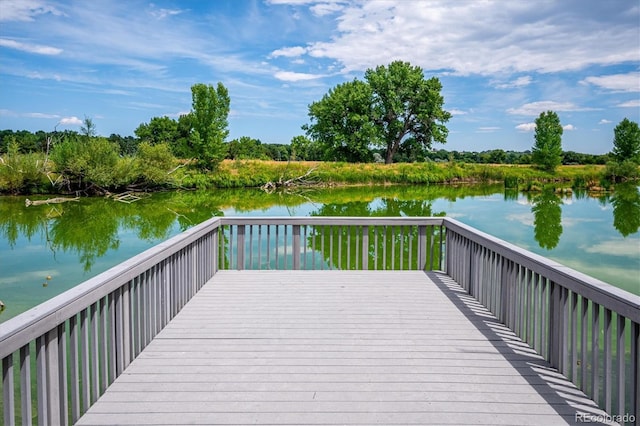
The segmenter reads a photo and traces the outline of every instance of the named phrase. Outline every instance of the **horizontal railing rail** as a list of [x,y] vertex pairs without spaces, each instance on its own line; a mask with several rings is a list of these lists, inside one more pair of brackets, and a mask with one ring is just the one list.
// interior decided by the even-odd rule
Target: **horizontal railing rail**
[[79,418],[197,291],[221,269],[443,270],[455,280],[608,412],[616,415],[631,414],[638,418],[640,326],[640,298],[448,218],[366,217],[239,217],[211,219],[147,251],[0,325],[0,357],[2,361],[3,424],[71,424]]
[[632,294],[470,227],[447,217],[445,221],[446,233],[446,273],[464,288],[541,355],[617,420],[635,423],[640,417],[639,407],[640,389],[640,297]]

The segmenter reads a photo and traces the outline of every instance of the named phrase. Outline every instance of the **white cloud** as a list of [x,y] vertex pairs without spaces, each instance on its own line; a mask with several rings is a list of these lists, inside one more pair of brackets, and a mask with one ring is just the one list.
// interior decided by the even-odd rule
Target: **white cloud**
[[161,9],[152,10],[150,13],[154,18],[159,19],[163,19],[169,16],[174,16],[179,14],[184,13],[184,10],[176,9],[171,9],[159,8]]
[[37,118],[54,119],[59,118],[59,116],[54,114],[50,114],[35,112],[31,112],[33,113],[25,113],[24,116],[26,117],[33,118]]
[[496,88],[500,89],[504,89],[519,88],[527,86],[532,83],[533,80],[531,76],[523,76],[513,80],[505,83],[493,82],[492,83]]
[[463,110],[457,109],[452,109],[447,111],[454,116],[461,115],[465,115],[469,113]]
[[536,124],[532,122],[528,123],[523,123],[516,126],[515,128],[520,131],[525,132],[530,132],[535,130],[536,128]]
[[577,129],[574,125],[570,124],[568,124],[563,126],[563,130],[568,131],[570,131],[577,130]]
[[50,13],[54,15],[62,15],[64,14],[46,1],[40,0],[2,0],[2,3],[0,7],[0,21],[19,21],[28,22],[33,21],[35,16]]
[[297,57],[302,55],[307,52],[306,48],[299,46],[295,46],[293,47],[289,47],[278,49],[274,51],[270,54],[270,57]]
[[598,244],[580,247],[588,253],[594,253],[617,256],[636,258],[640,252],[640,249],[636,241],[632,239],[626,239],[622,241],[616,240],[604,241]]
[[601,119],[598,124],[608,124],[613,122],[610,120],[605,119]]
[[501,129],[500,127],[479,127],[477,130],[478,133],[492,133]]
[[4,38],[0,38],[0,46],[10,48],[27,52],[45,55],[57,55],[63,52],[63,50],[55,47],[33,44],[20,42],[18,41]]
[[611,90],[617,92],[640,92],[640,72],[632,72],[632,73],[603,76],[593,76],[585,78],[582,82],[595,85],[605,89]]
[[624,102],[617,105],[616,104],[617,107],[628,108],[636,108],[640,107],[640,100],[632,100],[630,101]]
[[[598,8],[596,12],[560,2],[507,2],[499,0],[449,2],[442,0],[411,2],[410,7],[402,0],[352,2],[344,7],[337,18],[337,34],[328,41],[318,41],[309,43],[309,54],[314,57],[332,59],[342,64],[345,72],[359,71],[395,60],[405,60],[429,70],[452,71],[458,75],[537,72],[546,73],[581,69],[593,65],[607,65],[640,61],[640,51],[637,47],[637,21],[638,13],[630,3],[619,2],[616,7]],[[530,83],[527,77],[521,77],[506,85],[525,85]],[[623,20],[619,19],[626,11],[631,15]]]
[[274,74],[274,77],[280,80],[285,81],[291,81],[291,82],[312,80],[322,78],[325,76],[323,75],[319,75],[313,74],[292,72],[286,71],[279,71]]
[[579,107],[570,102],[540,101],[534,102],[525,104],[520,107],[507,109],[507,113],[512,115],[535,116],[539,115],[541,112],[550,111],[588,111],[593,109],[589,108]]
[[77,117],[73,116],[69,117],[65,117],[61,119],[59,123],[64,126],[77,126],[82,125],[82,120]]
[[343,5],[331,2],[333,3],[320,3],[315,5],[310,8],[313,13],[317,16],[322,16],[334,13],[340,11],[345,7]]

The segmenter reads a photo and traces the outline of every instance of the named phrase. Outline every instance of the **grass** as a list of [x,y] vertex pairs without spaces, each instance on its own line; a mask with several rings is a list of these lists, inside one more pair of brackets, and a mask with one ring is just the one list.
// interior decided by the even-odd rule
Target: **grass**
[[447,163],[405,163],[389,164],[329,162],[285,162],[254,160],[225,160],[216,171],[205,174],[191,170],[184,170],[179,180],[184,187],[213,188],[259,187],[269,182],[277,182],[303,175],[313,168],[311,176],[319,185],[327,186],[344,185],[425,184],[484,183],[504,183],[507,188],[524,189],[535,187],[550,183],[570,187],[575,186],[588,188],[600,185],[604,166],[560,166],[554,174],[526,165],[471,164],[451,162]]

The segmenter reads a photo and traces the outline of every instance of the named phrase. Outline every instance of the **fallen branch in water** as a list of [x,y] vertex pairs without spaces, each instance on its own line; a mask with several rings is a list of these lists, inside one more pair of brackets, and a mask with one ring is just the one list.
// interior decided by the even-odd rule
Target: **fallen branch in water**
[[302,175],[283,181],[283,176],[276,182],[268,182],[260,188],[267,192],[272,192],[279,188],[288,188],[306,186],[317,185],[317,179],[312,179],[308,177],[316,170],[317,166],[312,168]]
[[70,198],[61,197],[57,197],[57,198],[48,199],[44,200],[36,200],[32,201],[28,199],[25,200],[25,203],[26,207],[33,205],[55,204],[62,203],[70,201],[79,201],[80,197]]

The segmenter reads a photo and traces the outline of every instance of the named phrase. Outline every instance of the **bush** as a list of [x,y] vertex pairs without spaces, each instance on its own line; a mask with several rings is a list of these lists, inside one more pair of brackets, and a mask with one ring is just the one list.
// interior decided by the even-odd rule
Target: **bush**
[[168,174],[175,166],[177,160],[173,155],[168,144],[164,143],[152,145],[147,142],[144,142],[139,145],[136,157],[134,163],[136,178],[144,183],[156,186],[162,185],[173,182],[172,176]]
[[116,183],[116,165],[119,158],[117,146],[105,138],[99,137],[95,138],[68,138],[55,145],[50,155],[56,166],[56,170],[62,175],[69,189],[86,189],[94,185],[103,188],[113,187]]
[[15,140],[8,143],[8,152],[4,157],[0,157],[0,191],[15,193],[27,193],[40,192],[48,186],[50,186],[46,175],[44,154],[39,153],[19,154],[19,145]]
[[621,182],[629,180],[637,180],[640,176],[639,168],[635,161],[629,159],[622,162],[608,162],[604,171],[604,178],[612,183]]

